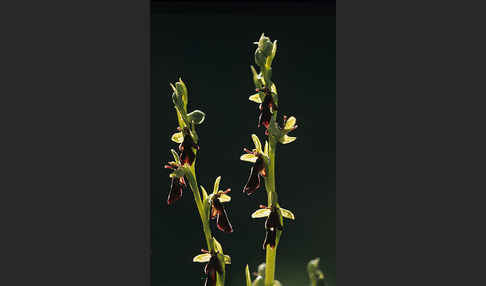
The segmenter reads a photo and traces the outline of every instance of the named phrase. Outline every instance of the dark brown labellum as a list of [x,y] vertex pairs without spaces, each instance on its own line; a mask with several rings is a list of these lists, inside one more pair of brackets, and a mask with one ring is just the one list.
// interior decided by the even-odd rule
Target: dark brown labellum
[[179,149],[181,152],[180,159],[182,163],[183,164],[187,164],[186,163],[190,165],[194,162],[196,156],[195,151],[194,149],[199,150],[199,145],[195,144],[191,136],[187,130],[184,130],[184,137],[183,142],[179,144]]
[[228,233],[232,233],[233,231],[232,226],[228,218],[227,214],[223,205],[219,200],[219,198],[214,198],[212,202],[212,206],[211,217],[212,218],[216,217],[216,220],[218,229],[224,232]]
[[258,122],[258,126],[259,128],[262,124],[266,128],[268,129],[271,118],[273,111],[273,110],[277,110],[277,108],[273,100],[272,94],[268,88],[264,88],[265,93],[265,97],[263,101],[259,106],[260,113]]
[[283,227],[280,220],[276,207],[272,207],[270,215],[267,218],[265,223],[265,227],[266,229],[270,229],[275,228],[273,229],[283,230]]
[[253,166],[251,167],[250,174],[249,178],[243,190],[243,192],[249,195],[253,194],[260,186],[260,177],[261,175],[265,175],[264,163],[263,159],[260,155],[259,157]]
[[273,227],[272,229],[268,229],[266,230],[266,234],[265,239],[263,245],[263,249],[265,250],[267,245],[270,245],[271,247],[275,247],[276,241],[276,231]]
[[220,275],[222,274],[223,270],[219,260],[216,254],[212,254],[210,259],[208,263],[206,265],[204,270],[207,276],[205,284],[207,286],[214,286],[216,285],[217,277],[216,273],[220,273]]
[[173,177],[172,180],[171,186],[168,197],[167,202],[168,206],[175,202],[179,200],[182,196],[183,186],[185,186],[185,182],[183,177],[179,178]]

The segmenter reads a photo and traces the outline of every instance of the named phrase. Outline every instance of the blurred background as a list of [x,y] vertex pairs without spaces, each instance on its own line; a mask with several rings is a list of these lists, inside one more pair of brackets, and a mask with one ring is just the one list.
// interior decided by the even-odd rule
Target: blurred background
[[213,233],[225,250],[232,258],[232,264],[227,267],[227,285],[234,286],[244,285],[244,267],[248,263],[252,272],[266,259],[262,244],[265,236],[263,219],[251,219],[250,215],[261,204],[266,204],[266,194],[263,188],[250,197],[241,192],[249,176],[250,164],[239,160],[243,147],[254,148],[249,134],[255,133],[264,141],[264,128],[257,129],[258,105],[247,99],[255,91],[249,66],[254,63],[255,43],[262,33],[278,42],[277,55],[273,62],[273,78],[279,93],[279,115],[296,116],[299,128],[290,135],[297,136],[297,140],[287,145],[277,145],[276,186],[281,206],[293,211],[296,216],[296,221],[286,220],[277,255],[276,278],[286,286],[309,285],[306,266],[310,259],[320,257],[322,270],[328,270],[328,285],[335,285],[336,225],[336,163],[336,32],[335,6],[325,9],[325,13],[312,13],[311,6],[304,10],[287,9],[285,13],[263,7],[257,10],[248,7],[233,11],[190,10],[173,8],[153,2],[151,21],[151,157],[152,285],[204,285],[203,264],[193,263],[191,259],[206,247],[200,220],[191,191],[185,189],[182,199],[169,207],[166,202],[170,186],[169,171],[161,167],[172,158],[169,150],[178,146],[169,139],[177,127],[176,114],[170,98],[172,92],[168,82],[176,82],[180,76],[188,87],[189,97],[188,110],[200,109],[206,113],[206,119],[198,129],[200,150],[196,164],[198,183],[210,190],[217,176],[222,176],[221,189],[231,188],[232,201],[225,206],[235,232],[231,234],[222,233],[212,224]]

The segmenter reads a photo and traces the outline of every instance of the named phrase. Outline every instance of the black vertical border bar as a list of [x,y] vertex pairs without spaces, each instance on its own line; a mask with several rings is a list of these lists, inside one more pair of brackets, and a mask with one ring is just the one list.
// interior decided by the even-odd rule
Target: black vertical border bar
[[146,65],[145,70],[145,109],[146,113],[145,122],[145,155],[147,159],[145,166],[145,186],[144,190],[145,198],[145,212],[146,216],[145,221],[145,240],[146,246],[145,253],[146,257],[145,261],[146,281],[147,281],[146,286],[152,286],[151,261],[152,254],[151,243],[151,215],[152,217],[151,208],[151,167],[152,163],[151,148],[152,148],[151,141],[151,100],[152,96],[151,91],[151,45],[151,6],[152,0],[144,0],[149,3],[147,8],[146,6],[146,16],[144,17],[145,31],[146,31],[145,38],[147,39],[148,49],[145,60]]
[[150,286],[150,155],[150,0],[112,1],[94,0],[76,1],[0,1],[0,33],[2,37],[0,48],[0,72],[2,79],[0,86],[1,162],[2,166],[1,191],[2,228],[1,261],[4,266],[0,280],[0,285],[85,285]]

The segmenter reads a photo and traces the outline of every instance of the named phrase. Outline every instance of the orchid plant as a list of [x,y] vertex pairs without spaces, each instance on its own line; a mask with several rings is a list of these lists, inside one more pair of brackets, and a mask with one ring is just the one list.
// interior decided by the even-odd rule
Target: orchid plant
[[225,264],[230,264],[231,260],[230,256],[224,254],[222,246],[212,234],[210,226],[210,220],[215,218],[217,227],[221,231],[227,233],[233,232],[232,226],[229,220],[223,203],[229,202],[232,198],[228,195],[230,188],[222,192],[219,188],[221,177],[217,177],[213,186],[213,192],[209,194],[202,185],[199,189],[196,177],[196,166],[197,153],[200,148],[198,144],[199,139],[196,130],[196,126],[201,124],[204,120],[206,114],[198,109],[188,113],[187,109],[188,99],[188,91],[184,82],[180,79],[175,84],[171,84],[172,90],[172,100],[176,111],[178,122],[177,132],[172,135],[171,139],[174,143],[178,143],[178,151],[171,149],[174,161],[171,161],[164,167],[173,171],[168,175],[171,180],[171,185],[166,204],[171,205],[182,198],[183,190],[187,185],[187,181],[194,198],[201,220],[206,241],[207,249],[201,249],[202,253],[193,258],[193,262],[205,263],[204,271],[206,275],[205,286],[223,286],[225,279]]
[[272,42],[269,38],[262,34],[258,42],[254,42],[257,46],[255,53],[255,62],[259,69],[258,73],[254,66],[250,66],[256,93],[250,96],[249,100],[259,104],[258,128],[264,127],[267,138],[263,147],[257,135],[253,134],[251,136],[255,146],[254,150],[243,149],[247,153],[240,156],[241,160],[252,163],[249,178],[243,190],[244,194],[251,195],[261,187],[261,177],[263,179],[267,195],[267,206],[262,206],[251,215],[252,218],[261,218],[266,217],[265,226],[265,238],[263,244],[263,249],[266,253],[264,286],[271,286],[280,284],[275,278],[275,271],[277,247],[283,231],[283,218],[294,220],[296,216],[289,210],[282,208],[278,201],[278,196],[275,184],[275,160],[277,143],[286,144],[296,141],[296,137],[286,135],[297,128],[295,116],[288,118],[284,116],[282,125],[278,124],[279,98],[276,86],[272,79],[272,63],[275,57],[277,48],[277,41]]
[[[278,121],[279,101],[279,95],[275,84],[272,80],[272,63],[275,57],[277,48],[277,41],[272,42],[263,33],[256,45],[255,60],[259,73],[254,66],[250,66],[256,93],[250,96],[249,100],[258,104],[259,111],[257,124],[258,128],[264,127],[266,138],[263,145],[256,134],[250,135],[254,145],[254,149],[243,148],[245,154],[241,155],[240,160],[252,163],[249,177],[243,189],[243,193],[250,196],[265,186],[267,197],[267,203],[252,213],[251,218],[267,218],[264,225],[265,231],[265,236],[262,247],[266,254],[266,260],[258,268],[258,272],[254,273],[255,279],[251,279],[248,264],[245,269],[246,286],[277,286],[282,285],[275,277],[275,272],[277,248],[284,229],[284,219],[296,220],[292,211],[284,208],[280,205],[275,184],[275,165],[277,144],[289,144],[297,139],[288,135],[297,128],[295,117],[282,116],[282,124]],[[206,248],[193,258],[194,262],[205,263],[204,270],[206,276],[205,281],[205,286],[223,286],[225,282],[226,264],[232,263],[229,255],[224,254],[222,245],[216,240],[211,231],[210,224],[211,220],[215,220],[217,229],[225,233],[232,233],[233,229],[224,205],[231,201],[229,194],[230,188],[223,191],[219,189],[221,177],[217,177],[214,183],[212,193],[208,194],[203,186],[199,186],[196,177],[196,164],[197,154],[200,149],[196,126],[200,125],[205,120],[205,113],[199,110],[188,112],[187,108],[188,100],[188,91],[184,82],[180,79],[174,84],[170,84],[172,91],[172,101],[175,108],[178,121],[177,132],[172,135],[171,140],[175,143],[179,144],[177,150],[171,149],[173,160],[164,167],[171,170],[169,177],[172,181],[167,199],[167,204],[172,205],[182,198],[183,190],[188,187],[192,192],[201,220],[206,242]],[[324,275],[318,267],[319,258],[308,262],[308,271],[311,285],[320,285],[324,280]]]

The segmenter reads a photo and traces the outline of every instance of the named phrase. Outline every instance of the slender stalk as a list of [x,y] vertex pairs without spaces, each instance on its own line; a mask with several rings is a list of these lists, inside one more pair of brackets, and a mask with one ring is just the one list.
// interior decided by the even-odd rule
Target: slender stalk
[[207,221],[207,215],[204,209],[203,203],[200,196],[200,191],[197,182],[195,172],[194,165],[190,167],[190,172],[186,176],[189,182],[189,185],[193,193],[197,208],[201,218],[204,233],[209,251],[211,251],[214,249],[211,231],[209,224]]

